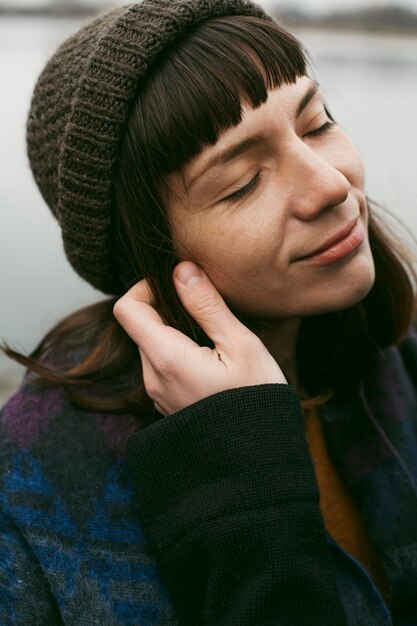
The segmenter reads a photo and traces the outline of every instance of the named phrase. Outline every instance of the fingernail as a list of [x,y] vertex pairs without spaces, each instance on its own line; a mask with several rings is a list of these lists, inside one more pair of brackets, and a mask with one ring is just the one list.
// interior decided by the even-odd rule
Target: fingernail
[[191,263],[187,263],[180,267],[180,268],[176,273],[176,278],[183,284],[189,286],[201,279],[202,275],[200,268],[196,265]]

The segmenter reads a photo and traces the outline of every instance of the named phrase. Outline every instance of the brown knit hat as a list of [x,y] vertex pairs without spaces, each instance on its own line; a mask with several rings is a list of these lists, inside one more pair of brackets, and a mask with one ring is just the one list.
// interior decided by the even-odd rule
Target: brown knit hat
[[44,198],[61,226],[65,252],[74,269],[93,286],[106,293],[118,295],[124,290],[117,272],[113,239],[112,214],[112,181],[119,148],[133,102],[141,82],[160,53],[186,30],[204,20],[227,15],[249,15],[269,19],[260,7],[246,0],[145,0],[142,2],[121,7],[97,18],[63,43],[45,67],[36,85],[28,118],[27,133],[28,155],[34,176]]

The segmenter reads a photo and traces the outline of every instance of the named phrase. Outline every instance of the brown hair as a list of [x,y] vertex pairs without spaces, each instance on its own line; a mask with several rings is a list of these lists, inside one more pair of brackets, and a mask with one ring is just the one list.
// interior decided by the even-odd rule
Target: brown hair
[[[172,270],[177,262],[164,206],[169,196],[165,181],[169,173],[180,170],[206,146],[215,143],[221,132],[240,122],[242,99],[256,107],[267,100],[267,89],[294,82],[307,71],[306,55],[300,43],[283,27],[257,18],[233,16],[208,20],[185,34],[169,48],[157,62],[135,101],[120,149],[114,187],[113,209],[115,226],[114,241],[120,274],[127,289],[145,274],[155,295],[158,308],[166,322],[192,337],[202,345],[213,345],[180,304],[172,283]],[[376,279],[372,290],[361,303],[347,310],[303,319],[297,343],[298,382],[313,400],[304,404],[320,404],[329,394],[346,392],[364,372],[369,355],[375,350],[399,341],[406,332],[415,314],[415,276],[411,262],[395,238],[387,234],[370,205],[369,236],[376,267]],[[112,311],[115,299],[109,299],[72,314],[50,331],[29,358],[6,347],[7,354],[36,373],[38,385],[61,385],[75,403],[90,410],[131,413],[138,416],[143,426],[155,419],[155,412],[142,383],[138,349],[114,319]],[[241,317],[244,322],[262,337],[262,329],[256,321]]]

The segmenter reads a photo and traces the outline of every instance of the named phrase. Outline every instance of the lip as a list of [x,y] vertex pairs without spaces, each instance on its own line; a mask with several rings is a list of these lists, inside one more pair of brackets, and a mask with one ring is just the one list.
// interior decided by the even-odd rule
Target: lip
[[356,218],[335,235],[328,239],[318,248],[310,254],[299,258],[295,261],[316,265],[327,265],[338,261],[348,256],[356,250],[364,240],[365,234],[359,218]]

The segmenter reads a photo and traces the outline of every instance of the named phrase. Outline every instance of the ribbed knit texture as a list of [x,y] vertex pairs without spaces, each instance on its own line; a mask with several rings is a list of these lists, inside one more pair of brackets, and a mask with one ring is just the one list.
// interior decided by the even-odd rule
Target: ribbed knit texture
[[118,271],[113,239],[112,206],[113,175],[119,147],[134,99],[140,96],[140,88],[148,72],[165,48],[188,29],[207,19],[227,15],[250,15],[269,19],[261,9],[247,0],[145,0],[112,11],[96,19],[64,42],[45,67],[36,85],[27,124],[28,155],[35,179],[48,205],[60,223],[66,254],[74,269],[96,288],[111,294],[122,294],[123,286]]

